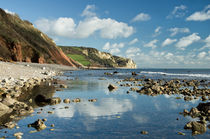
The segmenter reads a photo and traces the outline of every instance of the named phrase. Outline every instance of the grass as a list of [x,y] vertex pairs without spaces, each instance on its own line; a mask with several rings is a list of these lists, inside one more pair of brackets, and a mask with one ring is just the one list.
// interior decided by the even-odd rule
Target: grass
[[89,61],[84,57],[86,56],[75,54],[68,54],[67,56],[80,63],[85,66],[89,66],[91,64],[90,61]]

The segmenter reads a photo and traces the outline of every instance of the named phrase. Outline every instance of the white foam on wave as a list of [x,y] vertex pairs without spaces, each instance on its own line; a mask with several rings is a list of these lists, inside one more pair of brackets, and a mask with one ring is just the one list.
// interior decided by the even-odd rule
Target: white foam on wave
[[210,74],[182,74],[178,73],[180,74],[176,73],[172,73],[160,72],[144,71],[142,71],[139,73],[146,74],[157,74],[171,76],[183,76],[194,77],[209,78],[210,78]]

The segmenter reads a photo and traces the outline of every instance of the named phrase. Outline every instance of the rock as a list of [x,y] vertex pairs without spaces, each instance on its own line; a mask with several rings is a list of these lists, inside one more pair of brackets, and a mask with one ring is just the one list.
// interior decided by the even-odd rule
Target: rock
[[12,109],[7,106],[8,105],[2,104],[0,101],[0,117],[7,113],[13,112],[12,111]]
[[9,123],[4,124],[4,127],[11,129],[15,127],[16,125],[16,123],[11,122],[7,122]]
[[199,103],[199,105],[197,107],[198,110],[204,112],[204,113],[208,113],[210,110],[210,102],[206,103]]
[[18,132],[14,134],[15,137],[20,136],[24,135],[23,134],[22,132]]
[[186,134],[182,132],[178,132],[179,135],[184,135]]
[[53,124],[51,124],[51,127],[55,127],[55,125]]
[[58,87],[63,88],[67,88],[67,85],[63,84],[59,84],[61,85]]
[[55,112],[51,111],[48,111],[49,114],[53,114]]
[[199,112],[197,108],[192,108],[189,113],[191,117],[196,117],[200,115],[200,110]]
[[29,128],[30,126],[35,128],[35,129],[39,131],[45,129],[46,127],[45,123],[43,123],[45,122],[40,119],[39,119],[33,123],[28,125]]
[[148,131],[141,131],[140,133],[145,135],[148,134]]
[[77,103],[82,101],[81,100],[80,98],[77,98],[73,100],[72,101]]
[[192,121],[194,122],[190,122],[186,124],[184,128],[187,129],[191,129],[193,134],[193,135],[205,133],[206,131],[206,125],[204,124],[198,123],[200,122]]
[[68,99],[64,99],[63,102],[66,103],[70,103],[70,99],[66,98]]
[[139,75],[135,72],[132,72],[133,77],[134,76],[135,76]]
[[55,97],[51,99],[50,100],[50,105],[53,105],[60,104],[61,100],[59,97]]
[[96,99],[90,99],[87,101],[92,102],[96,102],[98,100]]
[[110,92],[111,91],[112,91],[118,88],[118,87],[112,84],[109,84],[108,88]]

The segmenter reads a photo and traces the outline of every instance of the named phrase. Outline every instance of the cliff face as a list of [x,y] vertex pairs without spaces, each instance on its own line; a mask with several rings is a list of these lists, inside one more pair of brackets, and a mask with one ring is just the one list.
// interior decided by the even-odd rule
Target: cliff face
[[71,66],[75,66],[75,61],[70,58],[67,57],[59,47],[57,47],[55,43],[46,35],[41,32],[37,29],[28,21],[24,21],[22,20],[16,15],[7,14],[4,10],[0,9],[0,60],[7,61],[21,61],[25,62],[46,63],[51,63],[67,65]]
[[136,68],[136,65],[133,60],[126,58],[115,56],[112,55],[108,53],[99,51],[98,50],[94,48],[78,47],[70,47],[60,46],[60,47],[69,58],[71,58],[80,63],[84,66],[91,67],[101,67],[118,68]]

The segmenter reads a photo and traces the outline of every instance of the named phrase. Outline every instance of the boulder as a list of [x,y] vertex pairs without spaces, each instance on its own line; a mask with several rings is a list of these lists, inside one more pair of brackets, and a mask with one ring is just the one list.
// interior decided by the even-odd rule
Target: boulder
[[13,112],[12,111],[12,109],[7,106],[8,105],[2,104],[0,101],[0,117],[7,113]]
[[110,92],[111,91],[112,91],[118,88],[118,87],[112,84],[109,84],[108,88]]

